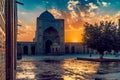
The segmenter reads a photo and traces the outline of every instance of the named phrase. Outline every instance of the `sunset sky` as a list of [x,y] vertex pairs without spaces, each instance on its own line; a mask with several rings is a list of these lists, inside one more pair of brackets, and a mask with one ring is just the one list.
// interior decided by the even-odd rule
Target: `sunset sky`
[[65,19],[65,42],[81,42],[82,40],[82,35],[84,31],[84,29],[83,24],[86,22],[93,23],[98,22],[102,20],[108,20],[115,21],[117,25],[117,21],[120,17],[120,0],[17,0],[24,3],[24,5],[18,5],[18,23],[23,26],[18,26],[18,41],[32,41],[35,36],[36,26],[36,18],[43,12],[47,9],[47,10],[53,14],[55,18]]

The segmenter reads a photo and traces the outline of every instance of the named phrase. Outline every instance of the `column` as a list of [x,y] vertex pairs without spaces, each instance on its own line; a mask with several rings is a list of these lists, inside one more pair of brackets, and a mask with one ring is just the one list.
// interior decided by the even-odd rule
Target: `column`
[[15,75],[16,77],[15,72],[15,64],[16,60],[15,62],[16,58],[16,50],[15,52],[16,47],[14,46],[16,46],[15,41],[16,43],[15,36],[16,38],[15,27],[16,27],[15,23],[16,25],[15,20],[16,16],[15,15],[15,0],[6,0],[5,3],[5,19],[6,25],[5,23],[6,29],[6,80],[15,80]]

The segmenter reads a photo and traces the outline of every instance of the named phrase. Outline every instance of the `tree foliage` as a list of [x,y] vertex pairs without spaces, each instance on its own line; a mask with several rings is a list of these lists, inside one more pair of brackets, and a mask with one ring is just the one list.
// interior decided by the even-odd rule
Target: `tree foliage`
[[117,27],[114,22],[108,21],[102,21],[98,24],[96,23],[92,25],[93,24],[85,23],[84,28],[85,26],[84,38],[83,36],[84,41],[83,39],[85,45],[86,45],[90,48],[97,50],[100,54],[103,54],[104,51],[109,51],[113,50],[117,51],[120,50],[120,32],[119,32]]

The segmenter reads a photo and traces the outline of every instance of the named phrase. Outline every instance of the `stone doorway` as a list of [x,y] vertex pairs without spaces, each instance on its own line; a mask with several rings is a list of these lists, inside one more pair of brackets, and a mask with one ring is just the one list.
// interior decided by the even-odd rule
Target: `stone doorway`
[[66,54],[71,53],[69,51],[69,47],[67,45],[65,48],[65,53],[68,53]]
[[52,41],[48,40],[45,42],[45,53],[51,53],[51,49]]
[[32,46],[31,49],[31,54],[34,55],[35,55],[35,46]]
[[24,55],[28,55],[28,46],[24,46],[23,49]]
[[75,53],[75,47],[73,45],[71,49],[72,53]]

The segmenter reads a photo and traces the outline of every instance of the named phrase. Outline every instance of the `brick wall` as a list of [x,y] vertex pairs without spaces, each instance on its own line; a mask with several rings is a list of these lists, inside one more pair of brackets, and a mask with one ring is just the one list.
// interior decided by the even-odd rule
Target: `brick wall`
[[5,70],[6,72],[5,67],[5,21],[4,16],[5,14],[4,13],[5,1],[4,0],[0,0],[0,80],[6,80],[6,75]]
[[4,32],[0,26],[0,80],[5,80],[5,37]]

